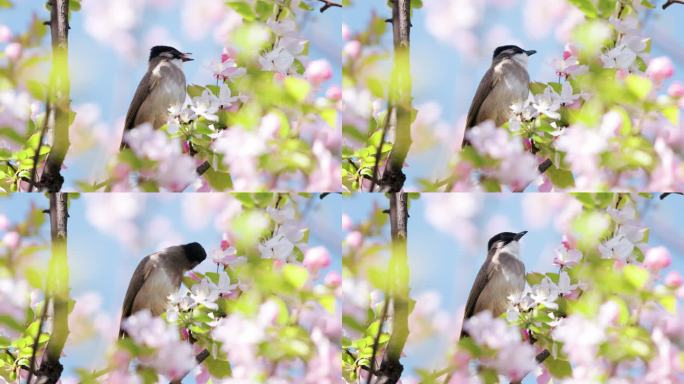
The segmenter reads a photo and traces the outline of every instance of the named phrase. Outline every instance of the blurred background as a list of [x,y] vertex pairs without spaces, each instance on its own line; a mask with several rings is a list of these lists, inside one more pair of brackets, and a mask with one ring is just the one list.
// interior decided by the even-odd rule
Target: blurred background
[[[207,250],[207,259],[195,269],[201,272],[216,271],[216,265],[211,260],[212,251],[219,249],[223,233],[231,230],[227,226],[233,216],[239,212],[239,202],[227,194],[89,194],[70,199],[68,230],[68,248],[71,297],[76,300],[76,306],[70,317],[70,334],[64,353],[65,377],[75,377],[74,369],[100,370],[106,365],[106,352],[117,335],[121,306],[132,273],[142,258],[167,246],[197,241]],[[329,270],[341,271],[340,245],[343,237],[340,230],[341,196],[331,195],[322,200],[315,194],[309,199],[300,197],[296,198],[301,223],[310,229],[308,247],[325,246],[331,254],[331,265],[319,274],[321,280]],[[12,222],[21,221],[32,203],[44,209],[49,205],[46,197],[36,194],[14,194],[0,200],[0,211]],[[49,241],[49,223],[43,227],[45,236]],[[50,252],[43,252],[42,257],[47,261]],[[193,382],[190,376],[186,381]]]
[[[529,72],[532,81],[558,81],[551,62],[561,56],[571,28],[579,19],[581,13],[564,0],[423,0],[423,8],[413,10],[411,37],[411,68],[413,84],[413,107],[418,109],[417,119],[412,128],[413,142],[404,171],[407,176],[406,190],[421,190],[416,179],[425,178],[434,181],[445,177],[449,160],[460,145],[467,112],[480,80],[490,65],[493,51],[499,45],[515,44],[527,49],[537,50],[537,54],[529,58]],[[659,8],[666,0],[651,0],[657,7],[647,11],[642,21],[644,36],[652,38],[652,57],[668,55],[676,66],[673,80],[684,81],[684,23],[684,6],[673,5],[666,10]],[[366,29],[373,13],[384,19],[392,16],[385,0],[358,0],[344,12],[343,21],[353,33]],[[392,45],[390,32],[385,37],[383,46],[389,49]]]
[[[226,6],[224,0],[120,0],[114,1],[82,0],[82,10],[71,14],[69,38],[69,51],[72,107],[78,115],[71,131],[72,145],[63,175],[67,181],[66,190],[74,190],[73,180],[102,181],[107,161],[118,151],[125,115],[138,83],[146,71],[149,49],[155,45],[171,45],[184,52],[192,52],[195,61],[186,64],[184,68],[188,84],[213,84],[211,64],[219,61],[223,46],[230,46],[231,33],[241,22],[236,13]],[[299,25],[303,38],[309,40],[309,59],[326,59],[332,64],[333,77],[323,89],[329,84],[339,84],[341,80],[340,62],[342,41],[340,33],[341,13],[339,7],[322,13],[317,11],[305,12]],[[34,16],[47,20],[49,16],[42,1],[14,1],[14,7],[0,12],[0,25],[6,25],[15,35],[25,31]],[[321,5],[315,0],[301,0],[314,5],[317,10]],[[42,45],[47,48],[50,44],[49,34]]]
[[[558,267],[553,264],[553,260],[572,217],[582,209],[581,204],[569,194],[543,193],[508,194],[424,193],[417,199],[409,200],[408,246],[411,298],[417,301],[409,320],[409,338],[401,361],[405,367],[403,381],[411,384],[410,376],[416,377],[414,369],[438,370],[444,368],[448,350],[457,342],[466,300],[476,275],[486,256],[488,240],[495,234],[505,231],[519,232],[527,229],[528,233],[521,241],[521,251],[527,272],[558,272]],[[684,210],[684,196],[672,195],[662,201],[657,198],[646,200],[641,198],[638,208],[642,224],[650,229],[648,247],[666,246],[672,254],[672,265],[666,270],[684,271],[684,222],[681,214]],[[344,199],[343,214],[348,216],[354,225],[364,222],[376,208],[385,209],[389,207],[388,199],[382,194],[355,194]],[[379,303],[382,295],[371,292],[371,303]],[[386,244],[390,238],[388,223],[383,230]],[[525,383],[535,383],[534,375],[528,375]],[[350,246],[352,235],[347,235],[346,246]],[[370,242],[383,241],[375,236]],[[345,300],[351,293],[345,292]]]

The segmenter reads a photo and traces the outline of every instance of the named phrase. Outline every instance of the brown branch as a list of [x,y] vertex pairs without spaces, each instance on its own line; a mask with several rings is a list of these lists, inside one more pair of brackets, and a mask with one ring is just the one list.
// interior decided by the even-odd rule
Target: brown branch
[[329,0],[317,0],[325,4],[320,8],[320,12],[322,13],[332,7],[338,7],[342,8],[343,6],[339,3]]
[[383,176],[382,184],[388,187],[388,192],[399,192],[403,187],[406,177],[402,170],[411,144],[412,96],[411,98],[412,87],[411,82],[410,59],[410,0],[392,0],[392,17],[394,52],[394,62],[393,66],[389,100],[394,106],[396,117],[395,142],[389,156]]
[[46,108],[44,120],[42,126],[38,144],[34,154],[32,168],[30,176],[28,192],[32,192],[34,187],[36,184],[36,175],[40,153],[47,131],[49,119],[51,111],[50,104],[50,99],[48,95],[45,104]]
[[668,0],[667,2],[662,5],[662,9],[666,9],[670,6],[674,4],[684,4],[684,1],[680,0]]
[[[198,365],[200,364],[210,356],[210,354],[208,350],[207,349],[203,349],[202,351],[198,353],[195,357],[195,359]],[[192,370],[190,370],[175,380],[171,381],[170,384],[180,384],[182,381]]]
[[375,159],[370,187],[369,192],[373,192],[375,186],[378,179],[378,171],[380,159],[382,153],[382,149],[384,145],[389,127],[391,119],[392,111],[392,103],[388,102],[387,110],[387,114],[385,118],[380,142],[376,150]]
[[377,333],[375,336],[372,351],[366,384],[371,384],[371,380],[375,372],[375,360],[377,353],[379,344],[379,340],[382,333],[382,330],[387,319],[390,298],[386,293],[384,302],[379,325]]
[[408,325],[409,307],[409,273],[407,249],[408,199],[407,193],[390,193],[390,220],[392,239],[392,252],[390,263],[389,281],[393,306],[392,331],[378,374],[385,377],[384,384],[395,384],[400,380],[403,370],[403,366],[399,361],[409,333]]
[[29,366],[27,367],[28,375],[26,383],[30,384],[33,376],[40,336],[42,333],[43,327],[46,320],[48,307],[50,303],[49,296],[46,295],[39,323],[39,327],[32,347],[32,352]]
[[68,324],[69,304],[68,270],[67,249],[68,194],[62,193],[50,193],[50,217],[52,248],[52,255],[50,259],[47,280],[47,293],[52,298],[53,310],[53,319],[52,334],[46,347],[46,352],[36,376],[47,378],[40,383],[54,384],[58,382],[64,367],[60,362],[60,357],[69,333]]
[[68,70],[68,60],[69,0],[49,0],[51,15],[50,21],[52,44],[52,68],[50,76],[49,93],[49,98],[53,100],[54,106],[55,125],[53,131],[52,147],[46,161],[40,181],[40,185],[46,188],[48,192],[59,192],[64,181],[61,170],[65,158],[70,144],[69,139],[69,128],[71,115],[70,84]]
[[[544,349],[543,351],[536,355],[535,359],[538,364],[539,364],[543,363],[550,355],[550,351],[549,353],[548,349]],[[527,374],[526,374],[517,381],[511,381],[511,384],[521,384],[523,379],[524,379]]]

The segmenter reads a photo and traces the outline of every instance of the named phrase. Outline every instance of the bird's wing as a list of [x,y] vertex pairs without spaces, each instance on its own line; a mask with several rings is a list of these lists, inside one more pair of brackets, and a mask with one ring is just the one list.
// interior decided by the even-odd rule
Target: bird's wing
[[[471,289],[464,312],[463,323],[475,314],[474,311],[478,300],[482,292],[491,278],[494,271],[494,263],[491,262],[491,255],[488,255],[487,261],[483,264],[478,273]],[[462,328],[460,338],[467,334],[462,325]]]
[[126,132],[135,127],[135,120],[140,109],[145,100],[153,91],[159,82],[159,76],[152,76],[151,71],[148,70],[140,82],[137,88],[132,101],[130,105],[126,116],[124,130],[124,135],[122,138],[120,149],[126,148],[127,146],[124,139]]
[[466,125],[464,131],[463,146],[470,144],[466,139],[465,134],[469,128],[471,128],[477,124],[476,120],[481,107],[493,88],[495,87],[498,78],[494,75],[493,67],[490,67],[480,82],[472,101],[468,112]]
[[119,337],[122,337],[125,333],[121,325],[126,318],[130,316],[136,296],[149,276],[154,266],[151,260],[151,254],[142,259],[138,265],[131,278],[123,303],[120,327]]

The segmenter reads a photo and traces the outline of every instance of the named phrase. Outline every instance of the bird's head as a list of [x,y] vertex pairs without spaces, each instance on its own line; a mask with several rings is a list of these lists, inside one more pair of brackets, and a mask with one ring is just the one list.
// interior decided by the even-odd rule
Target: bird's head
[[494,62],[497,62],[506,59],[512,59],[526,66],[528,57],[536,53],[536,50],[525,50],[515,45],[503,45],[505,46],[500,46],[495,49],[492,58]]
[[190,270],[195,267],[201,263],[205,259],[207,255],[205,250],[198,242],[189,243],[181,246],[182,247],[186,257],[189,262],[191,266]]
[[518,242],[528,231],[523,231],[518,233],[507,232],[503,232],[496,235],[492,237],[489,241],[488,246],[488,250],[496,249],[498,248],[502,248],[514,242]]
[[163,60],[171,61],[178,60],[181,62],[185,62],[195,60],[190,57],[191,53],[183,53],[172,47],[168,46],[156,46],[151,49],[150,54],[149,61],[152,61],[153,59],[160,58]]

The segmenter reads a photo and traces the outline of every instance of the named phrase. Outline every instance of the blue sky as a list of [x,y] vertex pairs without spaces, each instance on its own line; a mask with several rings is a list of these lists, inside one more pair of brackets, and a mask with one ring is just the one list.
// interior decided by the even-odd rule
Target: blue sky
[[[116,120],[124,118],[138,83],[147,69],[147,52],[134,65],[119,57],[113,49],[100,43],[87,34],[84,28],[84,12],[74,12],[72,17],[70,35],[70,66],[72,81],[71,97],[74,105],[86,103],[96,103],[102,112],[102,120],[107,123],[113,134],[122,130],[122,126],[115,126]],[[177,48],[185,52],[192,52],[195,60],[185,65],[185,71],[188,83],[205,85],[215,83],[208,68],[210,61],[219,59],[222,47],[215,42],[211,34],[202,41],[192,41],[183,31],[180,25],[181,21],[180,7],[176,6],[164,11],[148,9],[144,18],[149,24],[166,28],[169,32],[170,38],[180,44]],[[317,10],[310,13],[301,25],[303,37],[310,40],[310,59],[325,58],[332,64],[334,75],[329,84],[340,83],[341,75],[340,65],[341,59],[341,9],[333,8],[321,14]],[[8,25],[15,34],[25,31],[34,12],[46,20],[49,16],[43,7],[44,1],[16,0],[14,9],[0,11],[0,23]],[[103,150],[99,148],[77,158],[64,173],[67,188],[73,189],[73,179],[86,179],[95,174],[101,174],[107,159],[103,157]],[[44,44],[49,47],[49,33]],[[318,1],[308,1],[318,6]]]
[[[448,123],[453,131],[457,130],[458,119],[466,114],[480,79],[490,65],[491,56],[482,57],[474,62],[463,58],[452,46],[438,40],[426,30],[425,10],[414,10],[411,33],[411,59],[413,86],[414,108],[428,101],[436,101],[442,107],[442,119]],[[547,64],[553,57],[560,57],[564,47],[552,37],[541,39],[533,39],[527,36],[523,26],[523,1],[513,1],[516,5],[508,10],[489,10],[485,17],[487,27],[501,23],[511,31],[510,41],[501,41],[502,45],[518,40],[526,49],[534,49],[539,52],[530,58],[529,69],[532,81],[549,81],[555,78],[553,71]],[[684,45],[678,36],[684,36],[684,6],[673,5],[663,12],[658,6],[649,17],[644,35],[654,37],[652,55],[657,56],[667,54],[672,58],[676,68],[674,77],[684,81],[684,53]],[[410,152],[407,160],[409,167],[404,170],[407,175],[407,186],[416,185],[415,178],[443,178],[446,171],[446,164],[453,154],[451,150],[453,143],[442,143],[442,145],[420,153]],[[391,17],[391,12],[384,0],[361,0],[354,2],[353,6],[344,11],[343,21],[355,32],[365,29],[372,12],[384,17]],[[387,34],[386,47],[391,45],[391,34]],[[672,49],[665,53],[660,45],[668,46]],[[659,6],[665,1],[657,0]],[[658,35],[653,34],[657,27]],[[449,0],[432,0],[436,2]]]
[[[141,258],[158,250],[156,245],[151,242],[144,242],[137,248],[126,247],[114,237],[95,228],[87,218],[88,203],[83,196],[71,201],[68,231],[68,243],[71,297],[76,298],[88,292],[98,293],[103,299],[102,310],[110,316],[118,316],[130,277]],[[136,220],[142,232],[149,234],[160,230],[150,225],[153,220],[160,217],[171,220],[174,224],[171,229],[157,234],[162,239],[175,233],[174,239],[181,243],[196,241],[203,245],[208,252],[216,249],[221,239],[221,233],[214,228],[212,216],[205,226],[188,225],[183,218],[183,201],[187,199],[203,199],[208,197],[204,194],[144,194],[144,211]],[[312,200],[305,221],[310,230],[310,246],[322,245],[327,247],[333,259],[329,269],[341,271],[341,234],[340,221],[342,196],[330,195],[321,201],[316,195]],[[63,360],[67,376],[73,375],[73,368],[101,368],[108,344],[103,340],[94,340],[75,347],[67,346]],[[0,199],[0,211],[8,216],[12,222],[22,219],[32,201],[41,207],[48,207],[48,199],[39,194],[14,194],[7,198]],[[205,272],[215,269],[215,264],[206,259],[196,270]],[[103,210],[112,209],[111,205],[104,205],[97,208]],[[49,237],[49,225],[45,225],[45,236]],[[114,199],[124,194],[108,194]]]
[[[551,224],[541,226],[526,220],[524,210],[531,206],[522,204],[525,198],[531,204],[552,198],[551,194],[482,194],[481,211],[475,222],[478,228],[478,238],[474,240],[477,245],[474,249],[460,242],[453,236],[435,228],[427,219],[426,210],[429,200],[439,198],[445,194],[424,193],[419,200],[411,200],[408,225],[408,243],[411,297],[415,298],[424,291],[436,291],[441,297],[442,308],[453,318],[465,303],[473,281],[484,259],[487,240],[496,233],[487,233],[487,228],[492,220],[501,223],[504,215],[509,223],[503,227],[513,232],[529,231],[522,241],[522,255],[528,272],[539,272],[558,271],[552,264],[555,249],[560,245],[562,234]],[[669,270],[684,270],[684,230],[680,230],[684,222],[681,214],[684,210],[684,197],[673,195],[663,200],[652,200],[644,218],[645,225],[651,228],[649,246],[664,245],[672,252],[673,262]],[[412,372],[416,368],[442,368],[450,340],[442,334],[419,344],[410,346],[402,360],[406,368],[405,372]],[[366,219],[375,201],[380,207],[388,207],[388,199],[383,194],[357,194],[344,199],[343,211],[356,223]],[[463,199],[467,194],[451,193],[449,199]],[[549,213],[558,215],[557,210]]]

